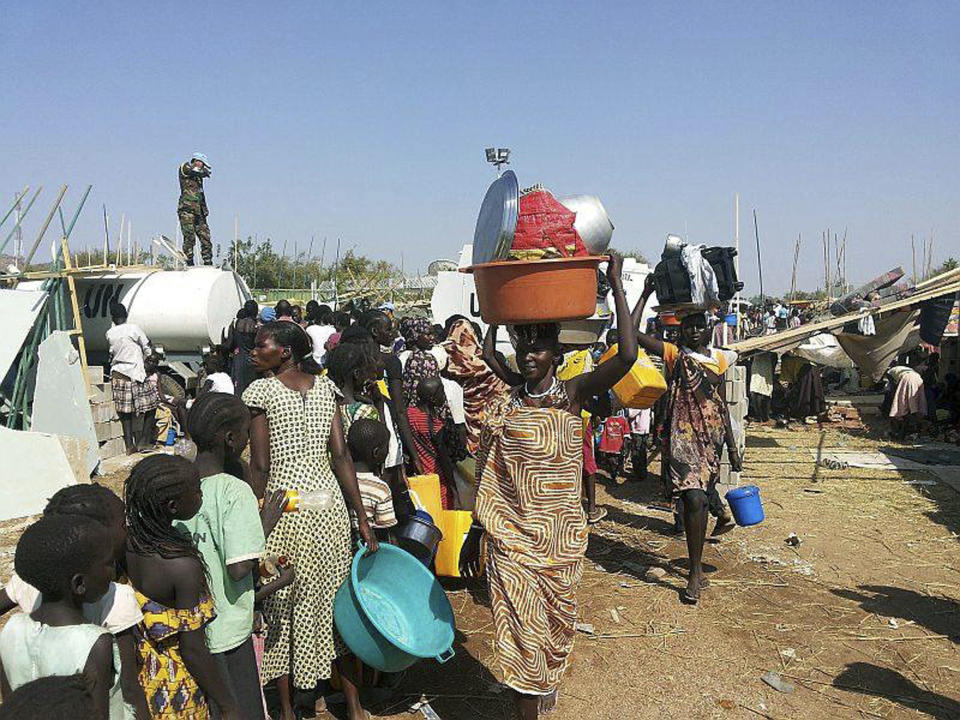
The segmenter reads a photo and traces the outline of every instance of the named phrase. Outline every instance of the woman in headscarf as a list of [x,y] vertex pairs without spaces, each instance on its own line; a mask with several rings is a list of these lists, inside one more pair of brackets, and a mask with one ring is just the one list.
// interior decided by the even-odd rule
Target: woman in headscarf
[[629,370],[637,358],[636,336],[621,282],[622,258],[613,256],[607,271],[613,289],[621,341],[616,355],[593,371],[562,382],[554,374],[562,359],[558,323],[516,326],[518,374],[504,368],[494,353],[495,326],[490,327],[483,356],[498,374],[511,378],[513,388],[490,413],[482,430],[477,464],[479,483],[474,523],[460,556],[463,576],[478,575],[481,539],[487,534],[487,576],[491,596],[496,640],[505,683],[515,690],[518,717],[529,720],[555,707],[558,687],[573,646],[577,613],[576,592],[581,578],[588,534],[581,498],[583,426],[580,413],[585,401],[612,388]]
[[[678,313],[681,322],[678,345],[638,332],[637,341],[645,351],[663,358],[668,386],[663,414],[662,457],[666,465],[665,479],[669,482],[674,500],[681,505],[690,563],[688,584],[681,597],[692,605],[699,600],[701,589],[705,584],[701,560],[707,525],[708,494],[719,479],[721,455],[726,441],[732,471],[740,471],[742,465],[726,405],[724,374],[736,357],[735,353],[709,348],[710,331],[706,313],[702,309]],[[633,312],[637,324],[653,290],[653,274],[647,276],[643,294]]]
[[463,389],[464,412],[467,438],[467,447],[471,454],[477,454],[481,429],[485,422],[489,409],[494,405],[495,401],[509,392],[509,386],[495,375],[483,359],[483,352],[477,332],[473,324],[463,316],[450,325],[443,346],[448,356],[448,362],[443,375],[458,383]]
[[407,355],[405,359],[402,378],[404,396],[407,406],[411,406],[417,403],[417,387],[421,380],[433,377],[440,378],[439,366],[435,357],[429,351],[433,346],[432,327],[430,321],[425,318],[404,318],[401,322],[401,332],[404,336]]

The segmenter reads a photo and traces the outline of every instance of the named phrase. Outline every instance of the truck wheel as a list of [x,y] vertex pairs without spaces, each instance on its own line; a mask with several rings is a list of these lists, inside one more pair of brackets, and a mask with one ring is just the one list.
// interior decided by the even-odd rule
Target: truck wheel
[[177,379],[170,375],[161,373],[159,376],[159,387],[161,394],[173,398],[178,401],[182,402],[186,402],[186,391],[183,385]]

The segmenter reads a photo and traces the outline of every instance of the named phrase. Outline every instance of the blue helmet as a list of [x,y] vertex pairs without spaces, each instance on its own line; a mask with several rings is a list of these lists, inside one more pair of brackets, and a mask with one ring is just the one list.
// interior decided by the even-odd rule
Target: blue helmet
[[191,160],[199,160],[209,169],[213,169],[209,162],[207,157],[204,153],[196,152],[192,156]]

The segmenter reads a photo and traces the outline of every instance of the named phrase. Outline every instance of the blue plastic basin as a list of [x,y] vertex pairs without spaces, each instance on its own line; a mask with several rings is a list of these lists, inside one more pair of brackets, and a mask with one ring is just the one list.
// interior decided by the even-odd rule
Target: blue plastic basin
[[334,607],[334,620],[339,633],[350,650],[367,665],[385,672],[399,672],[422,658],[433,658],[442,663],[453,657],[454,623],[453,611],[445,592],[435,577],[417,558],[396,546],[381,544],[377,553],[365,557],[363,547],[354,557],[349,577],[337,592]]
[[741,526],[751,526],[762,522],[765,516],[760,496],[760,489],[754,485],[748,485],[735,488],[726,493],[725,498],[729,504],[736,523]]

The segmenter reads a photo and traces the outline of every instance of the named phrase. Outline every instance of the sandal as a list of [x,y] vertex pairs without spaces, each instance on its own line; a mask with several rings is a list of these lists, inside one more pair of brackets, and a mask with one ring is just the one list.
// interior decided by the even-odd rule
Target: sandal
[[596,507],[593,511],[588,513],[587,518],[588,524],[592,525],[597,523],[606,517],[608,513],[607,509],[602,507]]

